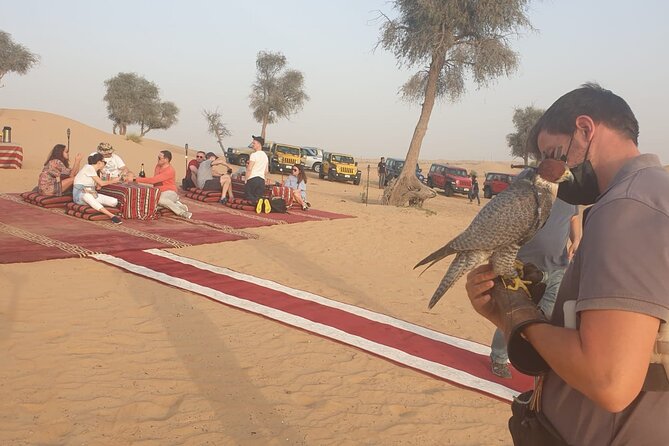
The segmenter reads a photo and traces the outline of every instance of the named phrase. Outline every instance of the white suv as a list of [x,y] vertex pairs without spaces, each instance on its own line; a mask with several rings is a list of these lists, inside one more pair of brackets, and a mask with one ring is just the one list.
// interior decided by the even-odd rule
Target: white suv
[[322,164],[323,158],[323,150],[315,147],[301,147],[301,156],[302,162],[307,169],[310,169],[316,172],[320,172]]

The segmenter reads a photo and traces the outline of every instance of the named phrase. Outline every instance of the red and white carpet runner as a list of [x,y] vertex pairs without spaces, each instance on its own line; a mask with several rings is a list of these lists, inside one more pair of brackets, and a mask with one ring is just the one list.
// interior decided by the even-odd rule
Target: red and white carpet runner
[[447,335],[407,322],[361,308],[331,300],[315,294],[291,288],[275,282],[240,273],[157,249],[151,249],[144,251],[123,251],[114,255],[94,254],[93,258],[141,276],[201,295],[229,306],[242,309],[354,347],[400,364],[434,376],[460,386],[506,401],[511,401],[515,395],[532,387],[532,379],[514,370],[514,379],[500,379],[490,372],[489,358],[490,348],[484,345]]

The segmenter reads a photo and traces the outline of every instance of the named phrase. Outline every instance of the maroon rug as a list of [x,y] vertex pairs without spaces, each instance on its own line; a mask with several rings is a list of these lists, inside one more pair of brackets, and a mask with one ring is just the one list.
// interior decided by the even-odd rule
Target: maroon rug
[[47,209],[26,203],[17,194],[0,194],[0,263],[14,263],[87,256],[94,253],[111,253],[127,250],[141,250],[153,248],[173,248],[258,237],[246,232],[242,228],[350,217],[344,215],[314,211],[306,216],[296,212],[288,214],[258,214],[230,209],[217,203],[212,205],[188,200],[193,216],[191,220],[169,214],[165,215],[156,220],[142,220],[124,219],[122,225],[114,225],[109,220],[91,221],[65,214],[63,209]]

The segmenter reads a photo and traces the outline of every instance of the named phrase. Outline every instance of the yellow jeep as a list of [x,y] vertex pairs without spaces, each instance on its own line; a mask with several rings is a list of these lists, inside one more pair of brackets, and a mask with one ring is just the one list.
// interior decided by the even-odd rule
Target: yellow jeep
[[354,185],[359,185],[361,178],[361,172],[357,167],[357,163],[351,155],[336,153],[330,153],[324,152],[322,168],[319,172],[319,178],[324,179],[326,176],[328,180],[347,181],[352,181]]
[[299,146],[280,143],[268,142],[263,149],[267,152],[270,162],[269,169],[271,173],[278,172],[286,173],[290,174],[293,165],[297,164],[301,164],[301,151]]

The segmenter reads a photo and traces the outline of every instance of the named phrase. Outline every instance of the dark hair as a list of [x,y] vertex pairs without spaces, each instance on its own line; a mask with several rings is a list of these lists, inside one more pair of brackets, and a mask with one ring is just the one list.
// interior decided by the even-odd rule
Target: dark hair
[[581,115],[587,115],[596,123],[600,123],[616,131],[623,136],[633,141],[638,146],[639,126],[638,121],[628,104],[622,98],[594,83],[586,83],[579,88],[567,93],[554,102],[539,119],[530,132],[527,142],[527,151],[536,157],[540,157],[538,146],[538,136],[543,131],[553,134],[572,135],[576,129],[576,118]]
[[105,162],[104,161],[104,157],[102,154],[98,153],[94,153],[94,154],[89,156],[87,160],[89,165],[93,165],[101,161]]
[[298,183],[299,185],[299,182],[304,181],[306,185],[307,181],[307,177],[305,172],[303,166],[299,164],[295,164],[293,167],[298,169],[298,173],[297,177]]
[[252,139],[258,141],[262,147],[263,147],[265,142],[263,137],[261,136],[252,136]]
[[159,153],[162,153],[164,157],[165,158],[169,161],[171,162],[172,158],[172,155],[170,151],[168,150],[164,150]]
[[216,154],[212,152],[208,152],[207,154],[206,152],[205,159],[207,159],[211,157],[218,158]]
[[62,144],[56,144],[52,149],[47,159],[43,165],[47,165],[51,160],[57,159],[61,161],[65,166],[65,167],[69,168],[69,160],[64,157],[64,153],[66,146]]

